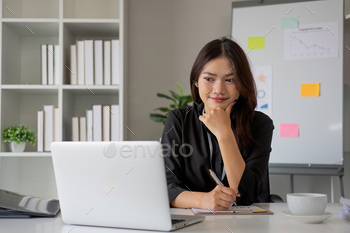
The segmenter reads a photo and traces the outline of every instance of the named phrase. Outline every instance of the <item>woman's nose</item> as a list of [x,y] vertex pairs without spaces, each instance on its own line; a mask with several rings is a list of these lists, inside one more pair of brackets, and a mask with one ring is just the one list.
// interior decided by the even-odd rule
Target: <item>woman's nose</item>
[[224,82],[220,81],[218,81],[214,83],[213,92],[215,94],[224,94],[225,87]]

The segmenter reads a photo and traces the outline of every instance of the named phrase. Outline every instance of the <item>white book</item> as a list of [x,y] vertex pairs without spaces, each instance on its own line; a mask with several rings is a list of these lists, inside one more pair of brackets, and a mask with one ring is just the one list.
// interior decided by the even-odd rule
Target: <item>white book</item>
[[93,51],[93,40],[85,40],[84,43],[85,52],[84,50],[85,64],[84,63],[85,70],[85,84],[88,85],[94,85],[94,65],[93,60],[94,62]]
[[104,85],[110,85],[111,83],[111,41],[104,41],[104,55],[103,53],[104,59],[103,63],[104,67]]
[[51,143],[53,142],[54,128],[54,106],[52,105],[44,105],[44,151],[51,151]]
[[71,45],[70,48],[70,66],[69,70],[70,76],[70,84],[73,85],[77,85],[77,52],[76,45]]
[[58,45],[54,45],[54,83],[55,85],[59,85],[60,81],[60,46]]
[[84,41],[77,41],[77,77],[77,84],[80,85],[84,85],[85,83],[85,70],[84,66],[85,62],[84,47]]
[[54,46],[51,44],[47,46],[48,66],[48,83],[49,85],[53,85],[54,83]]
[[111,105],[111,141],[118,141],[120,140],[119,133],[119,105]]
[[79,120],[79,137],[80,141],[87,141],[86,128],[86,117],[80,117]]
[[94,40],[94,67],[95,85],[103,85],[103,41],[101,40]]
[[93,114],[93,140],[96,141],[102,141],[102,105],[93,105],[93,110],[92,108]]
[[72,117],[72,141],[79,141],[79,118],[77,117]]
[[37,151],[39,152],[43,152],[43,148],[44,130],[44,121],[43,123],[44,118],[43,111],[38,111],[37,114]]
[[110,141],[111,139],[110,128],[111,130],[111,106],[109,105],[103,105],[103,112],[102,114],[103,118],[102,123],[103,127],[102,132],[103,132],[102,139],[104,141]]
[[87,141],[93,141],[93,111],[91,110],[86,110],[86,127]]
[[[22,200],[25,201],[20,204],[24,205],[23,207],[21,206],[23,208],[29,212],[36,212],[40,209],[41,209],[43,205],[40,205],[42,201],[43,202],[42,198],[36,197],[29,196],[31,197],[25,196],[26,200],[21,199],[22,202]],[[6,198],[5,199],[6,201]]]
[[41,76],[42,82],[41,80],[42,85],[47,85],[47,46],[46,44],[42,44],[41,47]]
[[53,141],[60,141],[60,128],[61,130],[60,126],[59,111],[60,110],[56,107],[55,106],[53,110],[54,112],[54,136]]
[[120,81],[119,72],[120,74],[120,62],[119,55],[120,51],[119,40],[112,40],[111,45],[111,67],[112,71],[111,76],[111,81],[112,85],[119,85]]

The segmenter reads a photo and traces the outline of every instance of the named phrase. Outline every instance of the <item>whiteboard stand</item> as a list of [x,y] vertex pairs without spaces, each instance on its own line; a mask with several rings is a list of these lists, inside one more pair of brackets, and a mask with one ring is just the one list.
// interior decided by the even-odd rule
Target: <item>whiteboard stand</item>
[[290,175],[290,190],[292,194],[294,191],[294,175],[314,175],[331,176],[331,202],[334,203],[334,185],[332,177],[337,176],[339,177],[340,193],[343,198],[344,196],[344,186],[343,182],[344,170],[344,165],[324,165],[304,164],[269,164],[269,174],[277,174]]

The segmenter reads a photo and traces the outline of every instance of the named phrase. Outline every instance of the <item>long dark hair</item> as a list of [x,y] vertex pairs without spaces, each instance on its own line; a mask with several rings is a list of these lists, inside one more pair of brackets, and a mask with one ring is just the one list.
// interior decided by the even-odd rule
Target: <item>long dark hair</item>
[[204,66],[212,60],[221,56],[227,57],[233,64],[236,70],[236,78],[235,83],[240,95],[234,107],[234,112],[235,116],[234,121],[234,132],[240,150],[243,156],[246,156],[250,148],[255,141],[251,131],[254,114],[254,110],[257,104],[256,89],[254,80],[247,57],[241,47],[235,42],[229,38],[223,37],[224,38],[214,40],[206,44],[199,53],[192,67],[190,79],[191,91],[194,102],[199,103],[203,102],[200,98],[198,89],[195,85]]

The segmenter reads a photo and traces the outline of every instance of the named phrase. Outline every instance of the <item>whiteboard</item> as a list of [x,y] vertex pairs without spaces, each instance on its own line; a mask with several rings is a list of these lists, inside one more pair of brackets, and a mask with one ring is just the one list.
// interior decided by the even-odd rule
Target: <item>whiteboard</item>
[[[270,164],[302,164],[343,165],[343,34],[344,14],[342,0],[331,0],[329,1],[316,1],[287,3],[271,5],[265,2],[261,4],[253,4],[248,2],[246,6],[233,3],[232,14],[232,38],[238,42],[245,51],[251,63],[252,68],[259,67],[271,67],[270,87],[267,91],[271,98],[269,104],[270,116],[274,123],[275,129],[273,135]],[[301,97],[302,90],[308,90],[308,84],[319,84],[319,94],[315,96]],[[259,49],[252,48],[252,41],[258,37],[264,37],[264,47]],[[320,24],[329,29],[329,34],[319,28]],[[262,46],[256,41],[257,47]],[[294,28],[297,21],[298,27]]]

